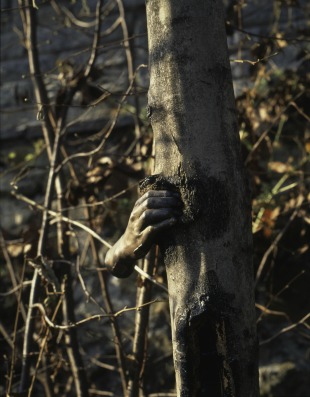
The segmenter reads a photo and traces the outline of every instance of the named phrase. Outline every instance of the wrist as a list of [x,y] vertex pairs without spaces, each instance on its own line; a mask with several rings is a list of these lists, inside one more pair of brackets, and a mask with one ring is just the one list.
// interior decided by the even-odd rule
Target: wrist
[[106,266],[110,268],[112,274],[117,277],[122,278],[128,277],[132,273],[134,269],[134,265],[135,259],[134,255],[131,255],[131,251],[124,241],[123,235],[117,242],[107,253],[105,258],[105,262]]

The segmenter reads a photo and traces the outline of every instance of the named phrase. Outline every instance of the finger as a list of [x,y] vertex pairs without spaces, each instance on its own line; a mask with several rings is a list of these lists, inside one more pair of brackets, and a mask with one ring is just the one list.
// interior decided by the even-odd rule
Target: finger
[[140,206],[143,210],[159,209],[164,208],[181,208],[183,205],[182,201],[176,197],[149,197],[142,202]]
[[180,198],[175,195],[171,195],[171,191],[169,196],[152,196],[148,197],[148,196],[143,197],[143,200],[139,199],[136,203],[131,215],[132,220],[140,219],[144,212],[148,210],[153,210],[157,209],[170,208],[177,209],[181,210],[183,206],[183,203]]
[[143,201],[142,205],[140,206],[146,210],[150,209],[171,208],[181,208],[183,205],[182,201],[176,197],[150,197]]
[[143,228],[153,224],[158,223],[164,220],[174,217],[179,217],[182,215],[182,211],[180,209],[176,208],[163,208],[159,209],[155,209],[147,210],[142,213],[140,217],[140,221]]
[[171,217],[153,225],[148,226],[143,232],[142,241],[142,242],[134,251],[134,252],[136,259],[138,259],[144,257],[150,249],[152,245],[155,241],[153,240],[156,238],[157,234],[164,230],[168,229],[174,225],[176,224],[177,220],[175,217]]
[[154,191],[156,190],[151,190],[147,192],[137,200],[136,205],[140,205],[146,200],[152,197],[173,197],[180,198],[180,196],[179,192],[175,191],[163,190]]
[[174,217],[171,218],[167,219],[160,222],[156,224],[148,226],[144,231],[143,234],[143,241],[144,241],[143,245],[148,243],[150,240],[153,244],[154,238],[158,233],[168,229],[173,226],[177,223],[177,219]]

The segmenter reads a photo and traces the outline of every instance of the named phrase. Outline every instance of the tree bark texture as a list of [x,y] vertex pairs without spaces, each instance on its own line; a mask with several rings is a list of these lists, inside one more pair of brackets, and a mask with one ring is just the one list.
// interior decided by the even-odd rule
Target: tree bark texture
[[155,174],[145,182],[152,189],[169,188],[179,190],[184,204],[183,215],[178,225],[161,237],[160,244],[167,270],[172,327],[173,347],[178,397],[209,396],[250,397],[258,395],[257,347],[254,302],[250,199],[240,154],[240,146],[222,6],[222,0],[146,0],[150,62],[150,85],[148,97],[148,111],[155,136]]

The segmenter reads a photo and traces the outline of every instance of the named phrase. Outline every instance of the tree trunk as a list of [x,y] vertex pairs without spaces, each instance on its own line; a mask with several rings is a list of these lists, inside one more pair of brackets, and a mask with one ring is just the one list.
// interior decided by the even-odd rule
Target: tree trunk
[[228,57],[222,1],[206,0],[147,0],[147,14],[150,66],[149,112],[155,137],[155,173],[160,175],[149,178],[149,184],[154,189],[168,187],[178,189],[184,202],[184,213],[180,222],[173,231],[161,238],[160,244],[167,269],[172,329],[174,359],[178,396],[221,396],[252,397],[258,394],[257,350],[253,286],[250,196],[246,188],[244,169],[240,157],[240,146],[230,67]]

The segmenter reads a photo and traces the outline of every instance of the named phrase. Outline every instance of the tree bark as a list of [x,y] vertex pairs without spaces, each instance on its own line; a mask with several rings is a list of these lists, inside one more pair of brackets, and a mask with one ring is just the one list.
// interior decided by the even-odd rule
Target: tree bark
[[148,184],[151,189],[172,188],[180,191],[184,204],[182,219],[173,231],[161,237],[160,245],[167,270],[171,316],[175,371],[178,396],[186,397],[205,396],[253,397],[258,395],[257,347],[254,302],[250,199],[246,184],[244,169],[240,156],[240,146],[222,6],[222,1],[208,0],[146,0],[149,48],[150,84],[148,99],[148,110],[155,137],[155,176],[149,178]]

